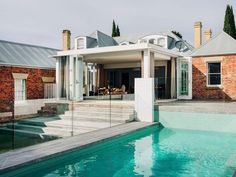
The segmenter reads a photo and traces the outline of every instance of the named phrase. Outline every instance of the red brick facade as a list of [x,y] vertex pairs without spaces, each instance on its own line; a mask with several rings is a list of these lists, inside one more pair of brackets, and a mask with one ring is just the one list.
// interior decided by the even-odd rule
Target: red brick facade
[[[194,57],[192,60],[192,78],[192,83],[193,99],[219,99],[232,100],[236,100],[236,55],[227,55],[229,56],[225,56],[203,57]],[[207,87],[207,62],[215,62],[213,61],[220,62],[221,62],[221,87]]]
[[26,82],[26,99],[39,99],[44,98],[44,84],[42,80],[42,77],[55,77],[55,70],[51,69],[40,69],[26,68],[14,67],[0,66],[0,112],[2,112],[6,111],[10,109],[10,104],[8,104],[12,99],[14,96],[14,80],[12,74],[13,73],[23,73],[28,74],[28,76]]

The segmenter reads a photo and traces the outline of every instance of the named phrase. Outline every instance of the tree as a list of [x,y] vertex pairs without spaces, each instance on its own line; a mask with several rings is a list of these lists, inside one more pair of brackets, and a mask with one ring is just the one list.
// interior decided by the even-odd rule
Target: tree
[[182,34],[176,31],[172,31],[172,33],[173,33],[177,36],[182,39]]
[[117,35],[117,30],[116,25],[114,20],[113,20],[112,33],[112,37],[116,37]]
[[236,38],[236,32],[235,23],[234,16],[233,7],[229,5],[227,5],[225,13],[224,26],[223,30],[228,34],[234,38],[235,40]]
[[116,36],[120,36],[120,30],[118,25],[117,24],[116,33],[117,33]]

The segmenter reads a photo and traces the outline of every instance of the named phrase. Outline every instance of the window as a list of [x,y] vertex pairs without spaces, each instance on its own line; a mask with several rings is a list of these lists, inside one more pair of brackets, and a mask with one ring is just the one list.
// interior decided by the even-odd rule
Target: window
[[166,42],[165,39],[166,38],[159,38],[157,41],[157,45],[160,45],[158,46],[164,47]]
[[180,70],[181,74],[180,83],[180,95],[188,95],[189,91],[188,93],[188,85],[189,81],[188,72],[189,74],[188,69],[188,63],[184,61],[181,61]]
[[208,86],[217,86],[221,85],[221,63],[217,62],[219,63],[208,63],[208,73],[207,77],[208,79],[207,83],[208,81]]
[[155,39],[149,39],[149,43],[152,44],[156,43],[155,42]]
[[147,43],[147,40],[146,39],[142,39],[142,41],[141,39],[139,43]]
[[15,98],[15,101],[21,101],[25,100],[26,95],[26,91],[25,86],[26,80],[24,79],[15,79],[14,82]]
[[80,49],[84,49],[85,48],[84,44],[85,46],[85,42],[83,38],[82,38],[78,39],[78,41],[77,48]]

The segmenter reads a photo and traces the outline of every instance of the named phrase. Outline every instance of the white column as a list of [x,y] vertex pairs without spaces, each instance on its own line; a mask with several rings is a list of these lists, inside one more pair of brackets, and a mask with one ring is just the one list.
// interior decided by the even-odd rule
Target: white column
[[72,56],[69,56],[69,98],[70,100],[74,99],[75,95],[75,91],[74,87],[75,89],[75,85],[74,78],[75,78],[74,73],[74,68],[75,70],[74,66],[75,66],[74,56],[70,55]]
[[176,63],[175,65],[176,59],[175,58],[171,58],[171,96],[172,100],[174,98],[176,98]]
[[153,53],[148,50],[144,50],[143,52],[142,65],[141,67],[143,67],[142,70],[143,74],[142,72],[142,77],[145,78],[155,77],[154,76],[154,53]]
[[75,84],[75,100],[78,101],[82,101],[83,99],[83,70],[84,68],[83,59],[79,57],[76,57],[75,68],[75,76],[76,74],[75,79],[76,77]]
[[154,97],[155,99],[154,92],[154,78],[136,78],[135,81],[135,110],[137,118],[137,120],[144,122],[153,122],[155,121],[154,114]]
[[56,99],[60,100],[58,99],[60,99],[60,94],[61,86],[60,82],[61,78],[61,71],[60,58],[56,58]]
[[93,84],[92,89],[93,87],[93,92],[96,92],[96,65],[94,62],[93,67]]
[[85,92],[86,96],[89,96],[89,84],[88,71],[88,66],[86,62],[84,67],[85,81]]

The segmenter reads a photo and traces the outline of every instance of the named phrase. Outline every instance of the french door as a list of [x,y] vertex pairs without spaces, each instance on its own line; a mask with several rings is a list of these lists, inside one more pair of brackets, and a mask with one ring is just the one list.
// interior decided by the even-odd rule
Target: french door
[[192,95],[191,94],[191,79],[190,77],[192,73],[191,66],[191,62],[189,60],[185,59],[180,59],[178,62],[178,72],[177,70],[178,78],[178,99],[191,99]]

